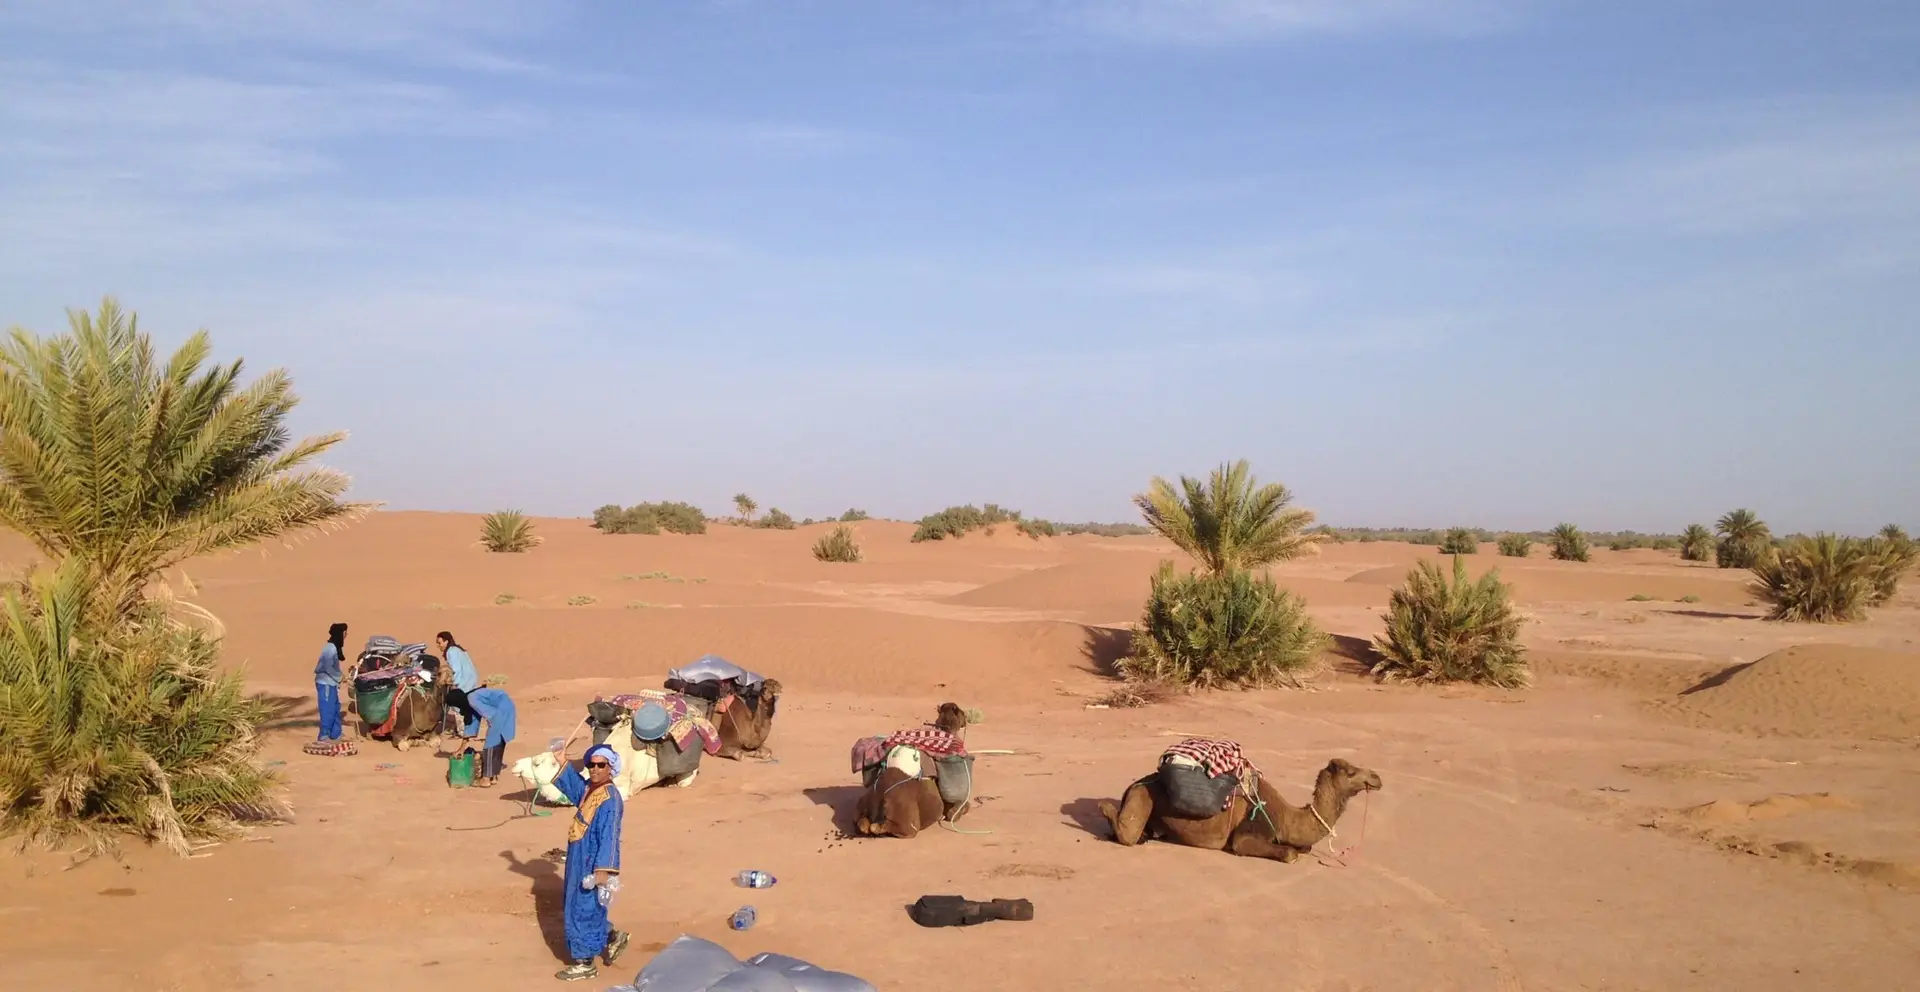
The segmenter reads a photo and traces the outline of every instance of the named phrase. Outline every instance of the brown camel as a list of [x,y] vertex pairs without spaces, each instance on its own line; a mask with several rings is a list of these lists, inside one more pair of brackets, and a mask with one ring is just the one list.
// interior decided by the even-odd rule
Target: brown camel
[[1242,791],[1235,792],[1228,807],[1212,817],[1196,819],[1169,814],[1169,802],[1156,772],[1129,786],[1119,804],[1104,800],[1099,807],[1114,830],[1115,840],[1130,847],[1146,839],[1163,839],[1183,846],[1226,851],[1236,855],[1292,862],[1330,834],[1353,795],[1383,788],[1379,774],[1335,757],[1317,776],[1311,806],[1291,807],[1262,775],[1255,786],[1262,805],[1251,804]]
[[[446,695],[452,685],[450,669],[440,665],[434,669],[435,679],[429,684],[410,686],[396,691],[392,704],[393,711],[391,731],[383,737],[392,741],[398,750],[407,751],[414,741],[431,736],[438,741],[446,732],[448,725]],[[366,723],[363,717],[358,731],[363,738],[374,738],[374,726]]]
[[775,755],[766,742],[770,735],[778,698],[784,687],[777,680],[765,679],[749,693],[741,693],[732,679],[691,683],[678,679],[668,679],[663,688],[682,694],[714,724],[720,736],[721,748],[716,756],[733,759],[771,760]]
[[[856,833],[865,836],[890,836],[909,839],[940,821],[955,822],[971,807],[967,801],[948,803],[943,800],[939,785],[939,763],[929,754],[921,756],[921,775],[917,778],[898,768],[884,766],[856,805]],[[965,712],[955,702],[942,703],[931,726],[961,738],[969,722]]]

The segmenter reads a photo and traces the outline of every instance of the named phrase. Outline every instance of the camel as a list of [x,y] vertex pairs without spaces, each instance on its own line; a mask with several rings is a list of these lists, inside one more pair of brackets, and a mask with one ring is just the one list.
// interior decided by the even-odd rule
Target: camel
[[[958,820],[971,805],[965,800],[949,803],[943,799],[939,784],[939,763],[925,758],[919,750],[902,746],[890,750],[879,772],[856,804],[856,833],[863,836],[891,836],[907,840],[943,820],[950,823]],[[949,701],[940,705],[933,727],[962,738],[968,722],[964,710]]]
[[346,673],[343,683],[354,688],[350,705],[359,719],[358,733],[362,738],[389,739],[399,751],[407,751],[414,741],[431,736],[438,743],[448,730],[446,695],[452,684],[450,670],[433,659],[427,668],[432,677],[432,682],[396,690],[391,705],[390,726],[371,724],[359,710],[356,678],[357,665]]
[[767,743],[782,686],[777,680],[767,679],[743,693],[730,680],[689,683],[679,679],[669,679],[664,685],[666,689],[681,693],[714,724],[720,735],[720,749],[716,756],[731,759],[771,760],[775,755]]
[[1169,804],[1157,771],[1131,784],[1118,805],[1107,800],[1099,807],[1113,829],[1116,842],[1133,847],[1145,839],[1162,839],[1184,846],[1225,851],[1239,856],[1267,858],[1289,864],[1329,835],[1354,795],[1383,788],[1379,774],[1335,757],[1317,776],[1311,806],[1291,807],[1263,776],[1258,777],[1255,789],[1263,806],[1257,807],[1237,790],[1226,809],[1211,817],[1196,819],[1166,813]]
[[[630,731],[623,739],[618,735],[610,735],[606,743],[620,755],[621,772],[614,777],[613,784],[623,798],[630,798],[636,792],[660,784],[662,780],[655,760],[650,750],[632,748]],[[550,751],[517,759],[510,767],[510,772],[522,780],[534,783],[541,802],[556,806],[571,805],[564,795],[552,784],[561,769],[561,763]],[[672,783],[678,787],[686,787],[692,784],[697,770]]]

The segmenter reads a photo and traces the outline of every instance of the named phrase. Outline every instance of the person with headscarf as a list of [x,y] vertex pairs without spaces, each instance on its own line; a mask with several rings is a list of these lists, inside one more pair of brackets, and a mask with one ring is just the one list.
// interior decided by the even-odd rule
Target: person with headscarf
[[447,664],[454,684],[445,697],[446,704],[462,713],[463,737],[471,738],[477,735],[479,716],[469,700],[470,694],[481,688],[483,684],[467,651],[459,645],[450,631],[442,630],[435,637]]
[[344,736],[339,695],[345,637],[348,627],[347,623],[337,622],[330,626],[327,640],[322,649],[314,670],[319,719],[319,741],[339,741]]
[[[516,710],[512,699],[503,689],[488,687],[474,690],[467,698],[474,712],[487,723],[487,733],[481,754],[480,771],[474,783],[478,787],[491,788],[503,769],[505,746],[516,736]],[[469,731],[477,731],[477,722]]]
[[630,934],[612,929],[599,890],[620,873],[620,849],[624,802],[612,779],[619,771],[620,757],[614,749],[602,743],[586,749],[581,769],[565,767],[564,745],[554,749],[563,766],[552,783],[575,808],[570,818],[563,885],[563,918],[570,963],[555,976],[568,981],[595,978],[598,972],[593,959],[599,955],[610,968],[629,944]]

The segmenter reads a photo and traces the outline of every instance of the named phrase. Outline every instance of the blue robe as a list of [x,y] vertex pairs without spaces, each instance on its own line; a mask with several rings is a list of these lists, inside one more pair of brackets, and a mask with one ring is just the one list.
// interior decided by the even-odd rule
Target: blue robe
[[589,790],[584,768],[566,767],[555,777],[553,785],[573,804],[563,886],[565,934],[572,960],[587,961],[604,952],[611,935],[607,911],[592,888],[582,888],[582,881],[598,870],[619,871],[621,828],[625,804],[616,786],[611,783],[598,791],[593,809],[583,806]]

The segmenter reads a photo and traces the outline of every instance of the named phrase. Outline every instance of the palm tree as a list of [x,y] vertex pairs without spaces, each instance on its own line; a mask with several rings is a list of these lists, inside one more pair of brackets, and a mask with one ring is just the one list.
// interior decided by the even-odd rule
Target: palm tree
[[733,496],[733,501],[738,511],[744,519],[750,520],[757,509],[757,504],[747,493],[740,493]]
[[1161,477],[1153,477],[1148,490],[1132,499],[1150,526],[1195,559],[1211,574],[1251,568],[1314,552],[1327,535],[1303,533],[1315,520],[1312,511],[1288,507],[1293,495],[1282,485],[1274,482],[1257,488],[1245,459],[1215,469],[1205,483],[1183,475],[1178,488]]
[[1717,564],[1723,568],[1751,568],[1759,561],[1770,546],[1770,530],[1751,510],[1740,508],[1723,515],[1716,523],[1716,528],[1721,537],[1716,549]]
[[1689,524],[1681,536],[1681,556],[1683,560],[1703,562],[1709,560],[1713,547],[1712,533],[1701,524]]
[[40,339],[17,327],[0,347],[0,524],[22,531],[49,559],[83,561],[106,602],[124,610],[160,572],[189,558],[248,545],[303,528],[341,523],[372,507],[340,500],[350,481],[337,471],[302,467],[344,439],[343,431],[292,442],[285,420],[298,401],[286,372],[276,369],[243,388],[240,361],[204,369],[212,347],[206,331],[195,332],[164,364],[157,361],[150,337],[138,332],[136,317],[107,296],[96,315],[69,311],[71,334]]

